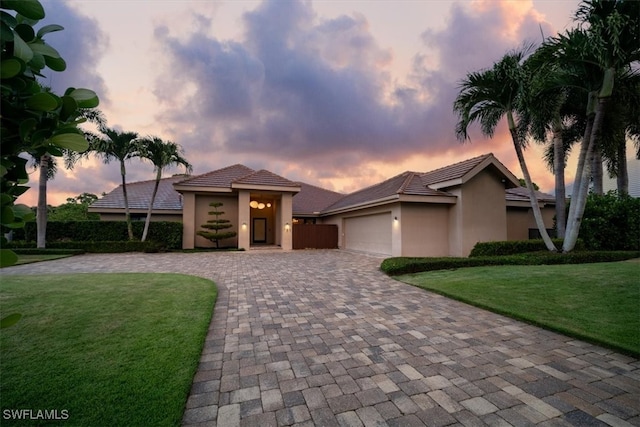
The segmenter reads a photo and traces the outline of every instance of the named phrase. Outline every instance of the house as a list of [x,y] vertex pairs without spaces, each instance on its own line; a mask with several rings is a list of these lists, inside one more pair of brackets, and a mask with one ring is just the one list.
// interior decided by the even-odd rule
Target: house
[[[478,241],[520,240],[532,237],[531,230],[536,228],[526,190],[520,187],[517,178],[490,153],[429,172],[405,172],[377,184],[349,194],[341,194],[308,184],[292,181],[265,170],[256,171],[243,165],[235,165],[192,177],[173,177],[162,180],[163,202],[154,203],[154,214],[158,213],[158,218],[177,218],[180,211],[183,224],[183,248],[213,246],[210,242],[195,233],[209,218],[209,202],[223,202],[224,218],[229,219],[237,236],[222,243],[247,249],[262,246],[275,246],[287,250],[295,248],[293,234],[302,233],[303,225],[315,224],[324,233],[334,233],[337,247],[374,254],[393,256],[467,256]],[[119,187],[90,206],[90,211],[99,213],[102,219],[116,219],[115,214],[123,212],[122,191]],[[145,210],[149,199],[142,195],[146,190],[150,194],[153,187],[149,182],[128,184],[132,211]],[[538,200],[547,228],[552,228],[555,212],[554,197],[538,192]]]

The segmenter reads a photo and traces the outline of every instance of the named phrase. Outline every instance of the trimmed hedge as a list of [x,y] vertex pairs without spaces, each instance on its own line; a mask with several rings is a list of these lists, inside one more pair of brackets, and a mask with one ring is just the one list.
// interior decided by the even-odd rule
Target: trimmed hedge
[[545,251],[541,252],[499,256],[490,256],[463,258],[448,257],[434,258],[424,258],[398,257],[385,259],[379,268],[390,276],[438,270],[480,266],[509,265],[535,265],[574,264],[622,261],[640,257],[640,251],[602,251],[574,252],[563,254]]
[[21,248],[19,249],[15,248],[11,250],[13,250],[16,254],[21,255],[77,255],[85,253],[85,250],[81,249],[54,249],[30,248]]
[[[533,239],[533,240],[507,241],[478,242],[474,247],[468,257],[499,256],[535,252],[542,251],[546,251],[547,249],[542,239]],[[551,239],[558,250],[562,249],[563,239]],[[582,241],[578,240],[574,250],[584,250],[584,245]]]
[[[167,249],[162,244],[152,241],[141,242],[139,241],[96,241],[90,242],[67,241],[63,242],[47,242],[47,249],[39,249],[45,253],[53,253],[46,250],[48,249],[55,250],[79,250],[80,252],[97,253],[112,253],[135,252],[142,252],[153,253],[163,251]],[[26,253],[22,251],[35,249],[35,243],[31,242],[11,242],[4,247],[14,250],[17,253]],[[29,253],[35,254],[34,251]]]
[[[128,241],[127,225],[125,221],[52,221],[47,223],[47,247],[55,247],[51,245],[56,242],[123,242]],[[168,249],[181,249],[183,229],[181,222],[159,221],[150,223],[148,240]],[[37,235],[36,222],[26,223],[24,230],[14,230],[14,240],[22,240],[30,242],[36,241]],[[138,239],[142,236],[144,221],[134,221],[132,225],[134,234]]]

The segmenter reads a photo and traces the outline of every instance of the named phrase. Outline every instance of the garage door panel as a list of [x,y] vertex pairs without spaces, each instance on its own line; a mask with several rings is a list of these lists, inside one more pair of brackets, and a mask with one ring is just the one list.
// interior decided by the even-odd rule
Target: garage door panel
[[392,229],[391,214],[389,213],[388,213],[349,218],[345,219],[345,245],[346,249],[378,254],[391,255]]

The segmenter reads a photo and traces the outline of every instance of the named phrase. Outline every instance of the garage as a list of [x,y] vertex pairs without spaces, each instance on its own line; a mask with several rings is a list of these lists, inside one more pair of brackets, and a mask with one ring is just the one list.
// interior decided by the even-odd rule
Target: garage
[[379,254],[388,255],[392,255],[392,229],[391,212],[381,214],[377,214],[347,218],[344,221],[344,245],[346,249],[351,250]]

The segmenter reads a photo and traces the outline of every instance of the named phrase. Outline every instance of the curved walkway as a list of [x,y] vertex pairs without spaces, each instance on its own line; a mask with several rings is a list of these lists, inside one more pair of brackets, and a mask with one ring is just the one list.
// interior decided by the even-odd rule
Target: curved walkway
[[187,273],[214,280],[220,289],[215,311],[183,418],[183,425],[252,426],[302,425],[343,426],[536,425],[640,425],[640,361],[399,283],[378,272],[379,258],[339,251],[309,251],[277,252],[257,251],[232,253],[90,255],[3,269],[2,274],[138,271]]

